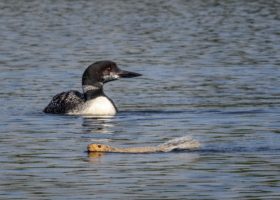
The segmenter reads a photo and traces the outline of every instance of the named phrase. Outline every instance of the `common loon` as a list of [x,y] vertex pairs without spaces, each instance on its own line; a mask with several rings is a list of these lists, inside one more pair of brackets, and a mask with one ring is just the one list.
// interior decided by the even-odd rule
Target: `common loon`
[[133,72],[126,71],[119,69],[116,63],[111,61],[99,61],[90,65],[84,72],[82,78],[82,84],[83,94],[78,91],[72,90],[55,95],[51,101],[43,111],[46,113],[61,114],[71,114],[94,115],[114,115],[117,113],[117,109],[115,105],[111,99],[104,94],[103,89],[103,84],[121,78],[130,78],[134,77],[141,76],[141,74]]

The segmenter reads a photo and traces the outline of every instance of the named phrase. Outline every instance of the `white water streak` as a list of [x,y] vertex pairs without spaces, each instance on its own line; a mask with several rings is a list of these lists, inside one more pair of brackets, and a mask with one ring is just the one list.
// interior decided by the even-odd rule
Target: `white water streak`
[[201,145],[199,141],[195,140],[189,136],[182,136],[184,137],[175,138],[168,141],[161,145],[159,145],[159,147],[164,149],[167,152],[171,151],[175,149],[186,150],[196,149],[200,147]]

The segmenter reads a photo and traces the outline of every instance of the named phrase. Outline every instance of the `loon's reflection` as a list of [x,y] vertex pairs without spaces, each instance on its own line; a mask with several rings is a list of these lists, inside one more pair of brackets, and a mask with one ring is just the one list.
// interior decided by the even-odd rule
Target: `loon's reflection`
[[84,116],[82,125],[84,128],[83,132],[86,133],[104,134],[112,134],[112,129],[114,128],[115,124],[114,118],[112,117],[100,117],[100,118],[89,116]]

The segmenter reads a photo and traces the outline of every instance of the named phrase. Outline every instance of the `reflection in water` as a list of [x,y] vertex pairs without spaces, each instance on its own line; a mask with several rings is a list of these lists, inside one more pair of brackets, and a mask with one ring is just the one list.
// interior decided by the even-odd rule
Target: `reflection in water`
[[113,117],[105,117],[99,118],[88,116],[83,116],[83,121],[82,126],[85,127],[83,133],[87,133],[104,134],[112,134],[112,130],[114,127],[114,121]]
[[100,162],[100,158],[105,155],[103,154],[105,153],[95,152],[89,152],[88,154],[89,162],[94,163],[99,163]]
[[179,152],[172,152],[172,156],[174,160],[182,160],[189,164],[189,165],[194,164],[199,161],[200,157],[198,153],[194,152],[187,153]]

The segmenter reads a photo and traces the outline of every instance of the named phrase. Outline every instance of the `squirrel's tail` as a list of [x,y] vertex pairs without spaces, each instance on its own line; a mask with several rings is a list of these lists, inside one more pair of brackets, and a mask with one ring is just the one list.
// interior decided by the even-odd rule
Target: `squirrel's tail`
[[161,145],[159,145],[159,148],[163,151],[168,152],[176,149],[177,150],[190,150],[199,148],[201,145],[198,141],[193,139],[189,136],[182,136],[184,137],[175,138],[170,140],[166,142]]

